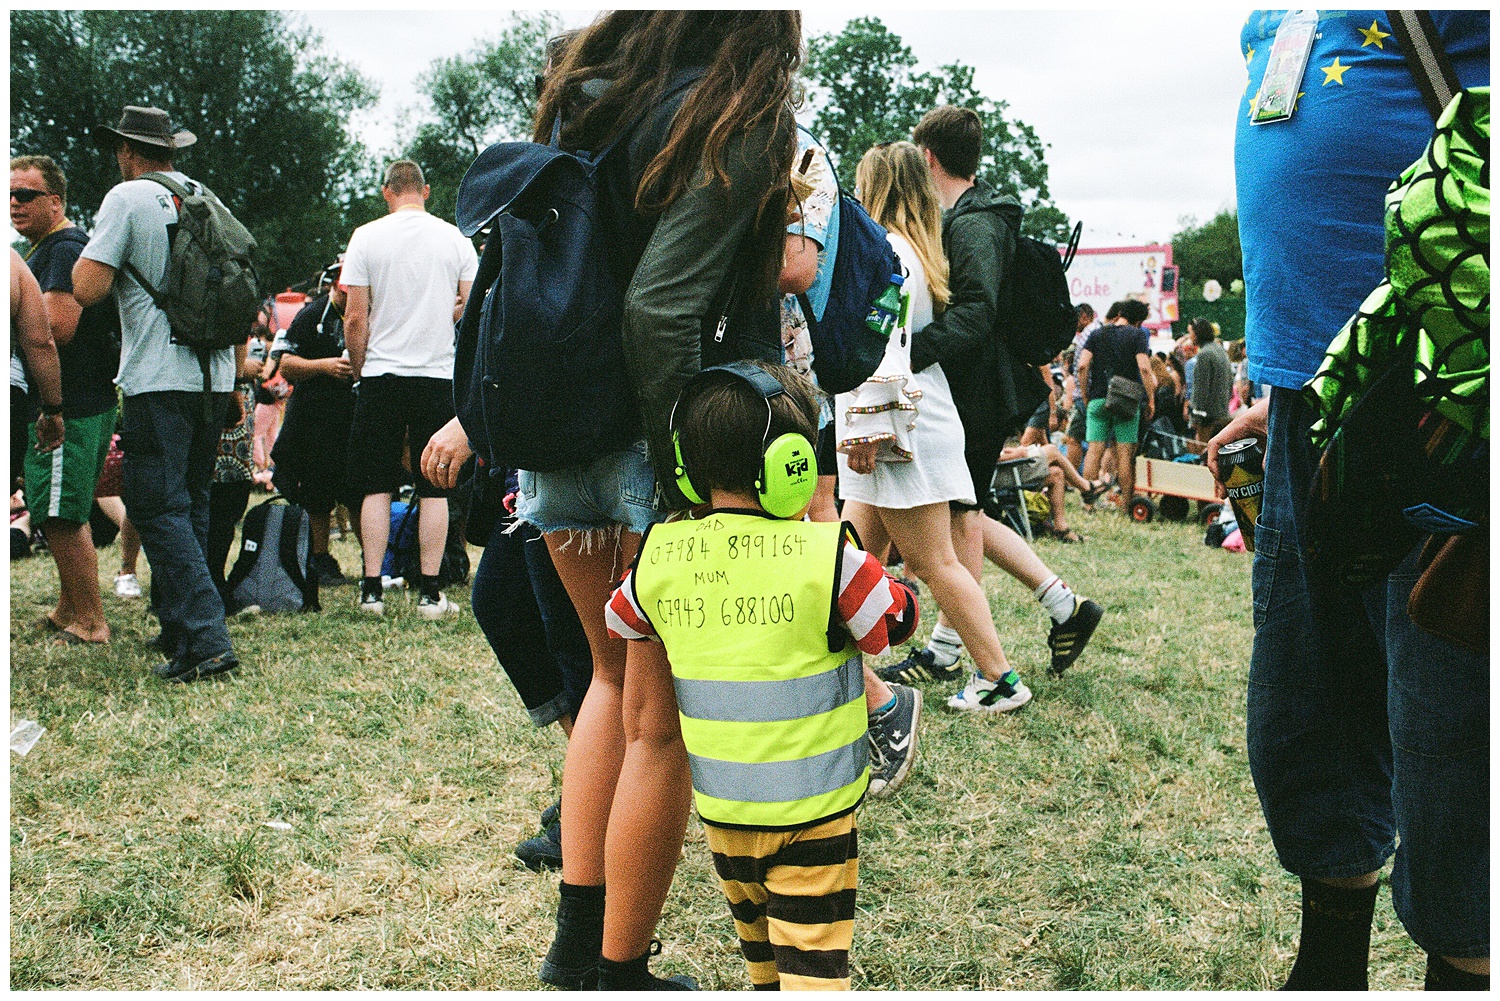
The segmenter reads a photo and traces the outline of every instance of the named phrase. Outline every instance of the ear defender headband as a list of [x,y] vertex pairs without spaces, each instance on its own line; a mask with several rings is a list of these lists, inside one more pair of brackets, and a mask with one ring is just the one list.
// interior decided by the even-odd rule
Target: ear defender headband
[[771,374],[747,362],[734,362],[704,369],[688,383],[674,404],[669,421],[675,461],[674,476],[679,489],[693,504],[705,503],[705,498],[692,484],[683,459],[679,432],[675,426],[675,411],[682,398],[703,379],[726,374],[749,384],[765,401],[767,410],[766,428],[763,433],[761,469],[755,484],[761,505],[767,513],[779,518],[790,518],[801,512],[810,502],[816,489],[818,472],[814,447],[803,434],[793,432],[780,435],[773,441],[768,441],[772,418],[771,399],[786,392],[784,386]]

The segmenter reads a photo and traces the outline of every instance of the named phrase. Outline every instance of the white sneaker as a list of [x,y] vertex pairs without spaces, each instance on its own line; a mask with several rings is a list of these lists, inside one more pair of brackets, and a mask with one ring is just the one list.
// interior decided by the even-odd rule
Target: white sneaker
[[460,607],[455,603],[449,601],[444,593],[440,592],[435,600],[424,595],[419,599],[417,612],[423,617],[429,620],[437,620],[449,615],[457,615]]
[[120,572],[115,576],[114,589],[116,596],[124,598],[138,598],[142,596],[142,590],[139,582],[135,574]]
[[954,709],[973,712],[1005,712],[1017,709],[1029,702],[1032,696],[1030,690],[1022,683],[1014,670],[1010,670],[1000,680],[991,681],[977,671],[972,675],[964,689],[947,700],[947,705]]
[[382,575],[382,587],[388,589],[404,589],[406,585],[405,577],[397,576]]

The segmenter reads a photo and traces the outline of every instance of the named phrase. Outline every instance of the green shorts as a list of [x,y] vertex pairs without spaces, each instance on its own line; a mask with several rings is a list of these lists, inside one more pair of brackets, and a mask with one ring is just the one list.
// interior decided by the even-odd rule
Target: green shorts
[[102,414],[90,417],[64,420],[64,445],[49,453],[36,453],[36,424],[31,424],[28,430],[28,446],[24,464],[24,497],[33,522],[39,525],[53,518],[82,524],[89,521],[96,484],[103,468],[115,427],[116,409],[112,408]]
[[1115,417],[1106,410],[1106,400],[1102,399],[1089,400],[1087,411],[1087,441],[1091,443],[1102,443],[1111,439],[1118,444],[1136,444],[1138,436],[1138,412],[1126,418]]

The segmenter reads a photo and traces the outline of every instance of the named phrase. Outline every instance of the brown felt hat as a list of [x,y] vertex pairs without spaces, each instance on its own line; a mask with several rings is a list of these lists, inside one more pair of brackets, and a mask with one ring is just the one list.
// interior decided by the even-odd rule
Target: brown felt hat
[[125,106],[119,124],[115,127],[101,126],[96,129],[94,134],[97,141],[105,147],[112,148],[123,139],[160,147],[166,150],[175,150],[192,146],[196,141],[196,135],[186,130],[173,132],[167,112],[152,107]]

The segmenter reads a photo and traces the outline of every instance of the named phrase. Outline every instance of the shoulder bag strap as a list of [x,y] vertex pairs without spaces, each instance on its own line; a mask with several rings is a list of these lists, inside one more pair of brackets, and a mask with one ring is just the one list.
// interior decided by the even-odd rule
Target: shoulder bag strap
[[1427,10],[1388,10],[1386,13],[1398,43],[1431,117],[1436,121],[1461,88],[1452,63],[1443,47],[1431,15]]

